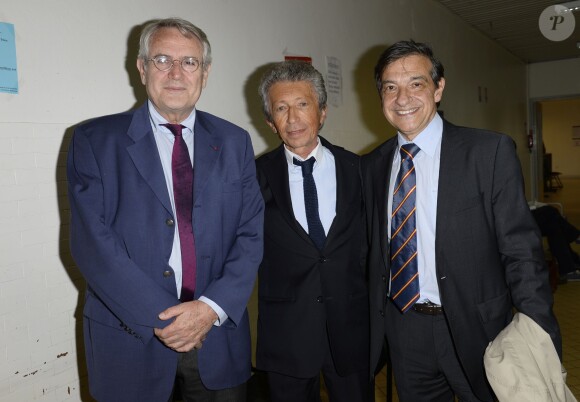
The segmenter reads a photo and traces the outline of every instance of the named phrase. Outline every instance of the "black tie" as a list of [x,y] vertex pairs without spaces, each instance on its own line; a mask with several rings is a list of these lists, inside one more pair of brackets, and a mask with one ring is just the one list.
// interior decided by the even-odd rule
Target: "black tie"
[[316,158],[312,157],[305,161],[300,161],[293,157],[293,163],[296,165],[301,166],[303,179],[304,198],[306,215],[309,235],[319,250],[322,250],[326,239],[326,236],[319,215],[318,200],[316,187],[312,172],[313,172],[313,166]]

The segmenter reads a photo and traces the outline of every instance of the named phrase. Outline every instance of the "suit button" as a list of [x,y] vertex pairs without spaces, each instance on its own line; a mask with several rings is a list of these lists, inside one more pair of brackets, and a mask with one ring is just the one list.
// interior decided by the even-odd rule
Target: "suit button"
[[163,276],[166,278],[171,277],[172,275],[172,271],[168,270],[167,270],[163,272]]
[[325,257],[320,257],[319,260],[320,263],[325,263],[329,260]]
[[318,296],[316,300],[317,300],[318,303],[323,303],[323,298],[322,296]]
[[379,314],[384,317],[384,312],[385,311],[381,310],[380,309]]
[[382,280],[382,281],[386,283],[386,276],[384,275],[383,274],[381,278]]
[[174,226],[174,220],[169,218],[170,219],[168,219],[165,221],[166,225],[170,227]]

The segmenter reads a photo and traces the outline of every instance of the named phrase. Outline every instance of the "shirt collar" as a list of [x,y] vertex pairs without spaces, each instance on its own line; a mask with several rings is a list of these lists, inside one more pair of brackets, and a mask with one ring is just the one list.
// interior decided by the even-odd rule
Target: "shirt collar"
[[[443,123],[442,119],[437,112],[434,117],[424,130],[415,137],[412,142],[417,145],[420,149],[432,158],[435,154],[442,137]],[[409,142],[398,132],[398,141],[399,147]]]
[[[151,120],[154,127],[158,128],[160,124],[164,124],[169,123],[155,108],[151,101],[148,99],[148,107]],[[187,131],[193,132],[193,128],[195,123],[196,113],[196,109],[194,108],[188,117],[179,124],[185,126]]]
[[321,163],[323,159],[324,155],[323,148],[320,141],[320,137],[317,137],[317,145],[305,159],[301,157],[289,150],[284,143],[284,151],[286,158],[287,162],[290,166],[294,166],[293,159],[294,158],[298,159],[299,161],[303,161],[308,159],[312,156],[314,156],[316,161],[315,166]]

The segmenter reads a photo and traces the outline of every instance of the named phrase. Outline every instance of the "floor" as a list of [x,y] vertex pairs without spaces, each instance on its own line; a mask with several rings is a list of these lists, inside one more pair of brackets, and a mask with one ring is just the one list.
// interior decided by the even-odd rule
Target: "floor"
[[[580,282],[576,281],[559,286],[554,295],[554,310],[560,324],[563,341],[563,363],[568,372],[567,383],[575,396],[580,400],[580,314],[577,303],[580,299]],[[545,193],[542,201],[548,203],[558,203],[562,205],[564,215],[575,227],[580,227],[580,178],[565,178],[561,178],[563,187],[554,192]],[[580,244],[571,244],[574,251],[580,254]]]

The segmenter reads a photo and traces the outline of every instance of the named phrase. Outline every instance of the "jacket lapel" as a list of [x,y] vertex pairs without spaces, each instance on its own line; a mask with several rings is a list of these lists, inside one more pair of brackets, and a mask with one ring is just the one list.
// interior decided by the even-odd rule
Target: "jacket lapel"
[[440,165],[438,188],[436,239],[445,239],[445,232],[447,225],[442,224],[449,221],[450,215],[454,213],[458,201],[455,197],[458,192],[457,188],[465,179],[463,174],[465,169],[457,162],[461,159],[455,156],[461,153],[463,137],[457,134],[457,128],[444,120],[442,140],[441,146]]
[[377,208],[380,225],[381,235],[380,234],[382,255],[385,260],[385,265],[388,266],[389,257],[387,252],[389,243],[388,242],[388,192],[394,154],[398,144],[396,136],[394,139],[385,143],[380,152],[382,157],[376,159],[374,169],[378,173],[374,176],[376,180],[374,184],[375,192],[375,201]]
[[215,128],[211,127],[209,122],[204,117],[202,112],[197,111],[194,128],[194,203],[203,191],[204,188],[207,183],[210,176],[215,167],[221,153],[223,145],[223,139],[221,135]]
[[152,130],[148,112],[148,106],[146,102],[145,104],[135,111],[130,125],[127,134],[135,142],[127,147],[127,151],[139,173],[147,183],[164,207],[169,213],[173,214],[166,183],[157,147]]
[[348,194],[348,192],[356,191],[355,189],[347,188],[348,177],[354,172],[358,173],[358,167],[354,167],[344,159],[337,156],[334,146],[322,137],[319,137],[323,146],[327,148],[333,154],[335,162],[335,172],[337,189],[336,190],[336,215],[328,231],[326,245],[330,244],[335,232],[340,231],[340,218],[344,216],[349,212],[348,207],[352,198]]
[[289,186],[288,165],[282,144],[270,157],[267,167],[264,172],[268,180],[269,185],[276,203],[279,207],[282,217],[288,222],[288,226],[297,232],[303,239],[311,244],[315,247],[308,234],[296,219],[293,212]]

